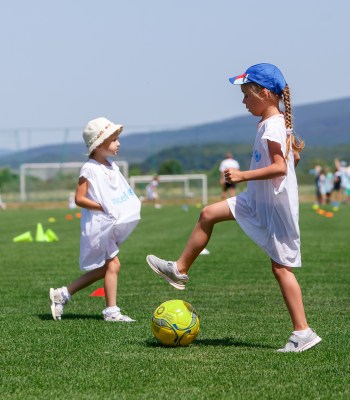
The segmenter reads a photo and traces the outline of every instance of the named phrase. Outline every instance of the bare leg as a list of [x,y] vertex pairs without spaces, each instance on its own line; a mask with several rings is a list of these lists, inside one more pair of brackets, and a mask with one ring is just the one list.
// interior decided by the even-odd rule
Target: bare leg
[[295,330],[304,330],[308,328],[308,324],[306,319],[302,297],[301,289],[297,280],[291,268],[283,266],[271,260],[273,273],[279,284],[281,292],[288,310]]
[[105,275],[104,286],[106,298],[106,307],[111,307],[116,306],[117,286],[117,282],[118,274],[120,270],[121,266],[118,257],[114,257],[116,258],[106,261],[106,271]]
[[84,274],[67,286],[68,292],[72,295],[78,291],[86,287],[99,280],[104,278],[106,271],[106,266],[93,270],[89,271]]
[[217,203],[204,207],[188,241],[180,257],[177,262],[177,267],[180,273],[186,274],[193,263],[200,253],[206,246],[211,236],[215,224],[222,221],[235,220],[226,201],[222,201]]
[[95,282],[104,278],[105,280],[104,285],[106,297],[106,306],[111,307],[116,305],[117,280],[117,276],[120,270],[120,263],[118,257],[107,261],[103,267],[93,270],[89,271],[84,274],[67,286],[68,292],[72,295],[78,291],[84,288],[89,286]]

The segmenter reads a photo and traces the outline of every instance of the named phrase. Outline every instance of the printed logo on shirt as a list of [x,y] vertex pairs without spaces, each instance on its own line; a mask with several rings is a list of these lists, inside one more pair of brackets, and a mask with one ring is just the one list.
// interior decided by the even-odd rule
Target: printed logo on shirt
[[256,150],[255,150],[252,155],[255,161],[258,162],[260,161],[262,156],[261,153]]
[[129,188],[128,190],[123,192],[122,196],[121,196],[114,198],[111,199],[114,205],[119,204],[120,204],[129,200],[130,198],[131,197],[135,195],[135,194],[132,189],[133,188]]

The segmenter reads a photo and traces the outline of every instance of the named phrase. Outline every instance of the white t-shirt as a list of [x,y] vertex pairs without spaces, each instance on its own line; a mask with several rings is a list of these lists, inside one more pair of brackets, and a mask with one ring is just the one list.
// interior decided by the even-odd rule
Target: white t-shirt
[[110,162],[112,167],[107,167],[99,163],[91,159],[82,166],[80,173],[80,177],[84,177],[89,181],[87,197],[101,205],[104,212],[82,208],[80,250],[80,268],[83,270],[91,270],[101,267],[105,264],[106,260],[111,259],[118,254],[120,245],[132,232],[140,220],[140,216],[141,202],[131,188],[119,170],[119,168],[114,162]]
[[[286,176],[265,180],[248,181],[246,191],[227,200],[233,215],[246,234],[266,252],[272,260],[282,265],[290,267],[301,267],[300,243],[298,187],[294,166],[294,159],[292,149],[288,155]],[[250,171],[271,165],[267,139],[281,144],[281,148],[284,156],[286,151],[286,130],[283,114],[269,118],[259,124],[252,155]]]
[[146,186],[146,192],[147,198],[151,200],[156,199],[158,198],[157,189],[157,188],[159,184],[158,180],[154,179]]
[[334,174],[332,172],[328,172],[325,176],[325,192],[327,193],[331,193],[334,187]]
[[224,159],[220,164],[219,169],[220,172],[224,172],[226,168],[233,168],[238,169],[240,168],[239,164],[236,160],[231,158],[226,158],[228,159]]
[[341,187],[348,190],[350,189],[350,166],[340,166],[339,171],[340,169],[341,175]]

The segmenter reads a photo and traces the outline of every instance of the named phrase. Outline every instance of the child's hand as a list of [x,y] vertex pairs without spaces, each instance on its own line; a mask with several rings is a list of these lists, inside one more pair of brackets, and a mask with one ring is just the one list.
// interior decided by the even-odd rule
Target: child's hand
[[231,168],[227,169],[224,172],[225,181],[229,183],[238,183],[243,181],[243,176],[242,172],[238,169]]

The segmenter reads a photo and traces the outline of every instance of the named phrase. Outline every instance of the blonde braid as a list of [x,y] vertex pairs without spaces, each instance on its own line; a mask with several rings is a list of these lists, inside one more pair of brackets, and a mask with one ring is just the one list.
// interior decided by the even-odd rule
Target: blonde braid
[[290,92],[289,87],[287,84],[283,91],[282,98],[283,98],[284,108],[285,123],[286,127],[288,133],[286,141],[286,157],[287,159],[290,149],[292,148],[294,154],[298,152],[297,156],[300,158],[298,154],[302,151],[305,145],[304,141],[297,136],[293,134],[293,128],[292,117],[290,97]]

